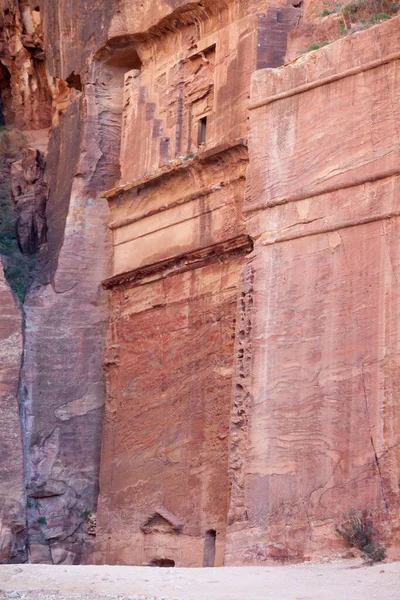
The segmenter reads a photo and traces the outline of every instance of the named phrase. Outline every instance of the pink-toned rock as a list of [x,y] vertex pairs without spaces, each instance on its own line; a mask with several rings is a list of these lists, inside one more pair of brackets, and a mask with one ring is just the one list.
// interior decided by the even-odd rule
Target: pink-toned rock
[[[244,380],[248,395],[248,426],[241,431],[241,478],[236,476],[236,462],[231,463],[232,478],[239,488],[231,498],[232,521],[227,534],[227,561],[231,564],[258,563],[333,555],[344,546],[333,529],[354,509],[371,511],[374,526],[388,545],[391,556],[398,556],[399,530],[399,414],[397,396],[399,383],[395,365],[399,356],[399,255],[394,241],[398,235],[399,140],[396,128],[400,111],[395,55],[399,53],[399,18],[341,41],[274,72],[258,72],[253,79],[248,181],[245,209],[250,232],[258,238],[250,264],[254,276],[250,375]],[[244,504],[245,511],[235,511],[236,503]]]
[[35,130],[48,129],[52,121],[52,95],[57,91],[57,82],[47,75],[45,63],[43,32],[41,26],[41,17],[38,3],[20,2],[16,0],[0,0],[0,83],[5,111],[5,123],[22,130]]
[[341,14],[331,14],[322,18],[320,17],[310,21],[303,22],[289,33],[288,38],[286,60],[288,62],[299,57],[303,53],[307,52],[311,45],[331,43],[339,39],[343,36],[344,23]]
[[47,185],[44,179],[45,160],[43,155],[39,150],[29,149],[22,149],[22,156],[21,160],[13,162],[11,168],[11,191],[17,214],[17,229],[19,246],[24,254],[35,254],[43,247],[47,240],[47,230],[45,213],[47,197]]
[[22,442],[18,402],[17,397],[22,356],[22,313],[18,301],[13,294],[5,280],[0,258],[0,412],[1,416],[0,423],[0,563],[5,563],[23,558],[24,554],[20,535],[25,526],[24,503],[23,461]]
[[[399,476],[398,345],[399,298],[398,211],[399,148],[399,18],[352,36],[276,69],[314,41],[332,40],[339,35],[338,16],[319,17],[324,1],[306,1],[301,25],[301,2],[246,0],[128,0],[39,2],[1,0],[0,61],[1,121],[25,129],[32,148],[46,150],[46,137],[52,124],[45,176],[49,189],[46,213],[48,232],[36,276],[25,303],[25,344],[19,396],[25,452],[26,520],[31,562],[65,564],[90,561],[161,566],[202,566],[279,562],[337,556],[349,551],[334,530],[352,508],[368,510],[390,557],[400,556]],[[20,428],[15,396],[21,355],[20,321],[8,287],[2,282],[0,292],[8,312],[0,316],[0,327],[5,327],[5,377],[0,370],[0,390],[7,389],[4,413],[14,420],[2,437],[7,453]],[[10,485],[0,482],[1,560],[23,560],[18,533],[25,523],[21,447],[15,444],[6,475],[15,487],[14,504],[7,504]],[[36,150],[29,151],[32,164],[13,165],[16,204],[32,194],[30,170],[41,186]],[[27,214],[28,231],[37,220],[33,201]],[[18,339],[9,354],[9,337]]]
[[[109,200],[113,238],[113,276],[104,283],[111,291],[111,316],[105,364],[107,387],[96,536],[96,561],[109,563],[190,566],[223,565],[229,498],[228,468],[232,378],[235,366],[235,320],[238,308],[238,289],[246,254],[253,249],[241,216],[247,161],[247,103],[251,73],[259,67],[281,65],[285,54],[287,33],[299,20],[299,10],[290,6],[280,8],[255,2],[251,8],[234,1],[229,12],[227,2],[193,3],[177,7],[158,22],[155,13],[146,14],[146,19],[154,18],[153,26],[135,46],[136,62],[126,63],[120,156],[121,184],[105,194]],[[111,47],[97,55],[111,64],[122,60],[121,49]],[[127,26],[135,23],[127,17]]]
[[[57,140],[64,139],[64,144],[58,147],[60,162],[49,175],[50,191],[47,212],[49,228],[48,251],[49,264],[42,276],[44,281],[32,288],[25,303],[26,326],[25,355],[21,400],[25,406],[28,459],[26,478],[29,498],[28,523],[30,540],[39,546],[50,544],[59,550],[57,560],[63,561],[61,549],[65,551],[65,560],[77,563],[89,561],[90,548],[85,515],[96,510],[100,447],[104,397],[102,370],[103,343],[107,317],[106,296],[99,283],[108,275],[108,242],[106,224],[107,213],[105,202],[90,185],[93,172],[80,162],[80,152],[90,160],[90,154],[97,152],[97,146],[91,142],[95,134],[90,121],[80,120],[80,94],[67,110],[50,144],[50,148],[57,148]],[[78,128],[83,126],[81,144],[75,145],[79,139]]]
[[51,550],[49,545],[45,544],[41,545],[42,544],[31,543],[29,547],[29,562],[33,564],[53,564]]

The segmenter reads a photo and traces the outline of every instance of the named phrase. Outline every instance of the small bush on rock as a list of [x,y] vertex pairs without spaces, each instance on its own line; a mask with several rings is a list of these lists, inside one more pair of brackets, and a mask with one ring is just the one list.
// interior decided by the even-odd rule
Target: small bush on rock
[[349,514],[348,519],[339,526],[335,526],[335,530],[350,546],[359,549],[363,557],[368,563],[382,562],[386,557],[386,548],[377,541],[377,534],[374,530],[372,520],[367,511],[363,511],[359,515],[353,509]]
[[397,4],[391,0],[350,0],[344,4],[341,11],[346,28],[350,29],[352,25],[368,22],[369,25],[380,23],[391,18],[398,10]]
[[0,156],[13,159],[17,159],[20,153],[23,148],[27,148],[29,144],[27,136],[23,132],[16,129],[10,128],[4,126],[0,126]]
[[330,42],[328,41],[324,41],[320,43],[318,43],[316,42],[310,45],[306,50],[301,51],[297,52],[300,54],[304,54],[317,50],[330,44]]
[[368,23],[373,25],[374,24],[380,23],[391,18],[391,16],[386,13],[377,13],[379,14],[375,14],[370,17]]

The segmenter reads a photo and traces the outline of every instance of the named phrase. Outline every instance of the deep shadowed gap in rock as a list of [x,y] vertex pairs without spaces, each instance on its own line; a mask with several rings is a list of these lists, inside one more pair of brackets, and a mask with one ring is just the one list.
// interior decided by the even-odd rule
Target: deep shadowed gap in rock
[[66,77],[66,82],[69,88],[73,88],[79,91],[82,91],[83,89],[80,75],[75,73],[73,70],[67,78]]
[[11,77],[9,70],[0,62],[0,126],[3,126],[12,124],[14,120],[14,114],[12,108],[11,85],[10,87]]
[[205,117],[203,117],[199,120],[198,129],[198,145],[205,144],[206,140],[207,119],[206,115]]

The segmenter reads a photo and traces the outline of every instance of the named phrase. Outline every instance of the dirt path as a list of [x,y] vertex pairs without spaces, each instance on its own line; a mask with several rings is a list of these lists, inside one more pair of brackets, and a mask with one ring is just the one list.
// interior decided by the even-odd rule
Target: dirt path
[[154,600],[374,600],[400,600],[400,563],[379,564],[371,567],[361,566],[359,561],[344,561],[327,564],[307,564],[278,567],[257,567],[198,569],[173,569],[142,567],[15,565],[0,566],[0,597],[17,600],[96,599],[106,596],[122,599],[142,600],[150,598]]

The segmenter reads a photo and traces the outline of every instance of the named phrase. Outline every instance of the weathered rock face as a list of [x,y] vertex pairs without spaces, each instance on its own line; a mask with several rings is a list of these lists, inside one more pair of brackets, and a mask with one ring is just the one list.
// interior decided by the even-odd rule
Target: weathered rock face
[[237,285],[242,259],[226,261],[187,271],[135,289],[129,284],[119,286],[113,297],[114,315],[117,306],[118,313],[112,325],[106,362],[108,385],[107,415],[104,427],[101,479],[101,499],[98,515],[97,531],[101,561],[128,564],[154,564],[168,559],[178,565],[199,566],[203,564],[204,532],[217,533],[216,562],[223,565],[223,554],[228,485],[228,439]]
[[[107,0],[30,1],[0,0],[3,11],[0,45],[1,122],[22,129],[27,137],[26,152],[11,166],[13,195],[20,216],[19,239],[25,253],[40,251],[40,263],[25,302],[24,360],[21,375],[22,321],[7,284],[0,282],[0,298],[6,307],[0,316],[0,393],[2,423],[10,423],[1,438],[0,450],[12,457],[0,479],[0,561],[25,560],[62,564],[85,562],[192,566],[292,561],[339,554],[346,550],[334,530],[351,508],[367,510],[394,558],[399,548],[399,416],[397,396],[398,331],[397,264],[398,91],[399,19],[350,37],[277,70],[309,42],[340,36],[334,14],[317,23],[320,2],[306,1],[303,24],[301,3],[222,0]],[[19,425],[17,388],[22,417]]]
[[15,0],[0,0],[0,25],[1,29],[0,38],[1,86],[6,124],[12,124],[17,128],[23,130],[45,130],[50,127],[52,120],[52,93],[56,87],[56,81],[47,77],[44,60],[45,58],[39,6],[26,0],[19,2]]
[[[398,545],[398,488],[399,466],[395,363],[397,359],[395,221],[395,182],[398,154],[395,62],[399,21],[395,19],[381,30],[373,29],[322,51],[319,59],[305,57],[287,68],[254,74],[246,191],[244,203],[240,184],[221,192],[216,182],[234,181],[240,152],[227,138],[246,136],[239,109],[224,107],[219,80],[229,89],[229,75],[218,76],[232,50],[219,63],[221,40],[235,39],[224,28],[198,43],[181,68],[181,80],[168,56],[168,35],[153,43],[151,54],[145,41],[136,47],[140,61],[125,77],[121,155],[122,185],[108,193],[114,239],[114,275],[105,284],[112,289],[111,318],[106,365],[108,386],[98,521],[98,560],[139,564],[202,565],[214,555],[215,564],[242,564],[300,560],[339,553],[345,548],[333,529],[353,509],[370,511],[375,527],[396,557]],[[222,310],[235,340],[229,345],[207,333],[213,326],[190,318],[197,305],[200,281],[207,289],[212,270],[203,266],[215,249],[228,260],[231,251],[220,242],[249,234],[256,242],[251,258],[231,258],[234,278],[228,280],[236,310],[219,304],[221,289],[214,284],[217,315]],[[234,391],[209,376],[216,354],[224,359]],[[198,421],[193,435],[191,398],[207,416],[209,396],[219,408],[219,417]],[[229,412],[230,434],[225,445],[211,424],[224,424]],[[195,282],[189,306],[186,300],[187,270]],[[251,23],[246,24],[247,56],[251,61]],[[192,477],[193,469],[205,474],[206,490]],[[197,333],[208,340],[202,350],[192,340]],[[207,381],[194,365],[200,353]],[[391,103],[384,102],[380,93],[388,84]],[[240,22],[224,25],[240,33]],[[347,100],[350,95],[358,108],[356,115]],[[219,111],[224,115],[224,128],[218,129]],[[254,40],[260,48],[259,19]],[[182,343],[189,348],[188,357],[180,349]],[[196,447],[197,461],[191,459],[191,449]],[[185,496],[181,497],[179,484],[184,481]],[[199,385],[208,396],[195,394]],[[229,480],[224,477],[227,456]],[[224,176],[215,172],[223,164]]]
[[254,274],[252,297],[256,309],[252,314],[251,370],[246,382],[249,395],[247,428],[243,431],[242,459],[244,464],[238,495],[247,512],[236,515],[228,530],[227,561],[236,564],[260,562],[273,558],[291,560],[328,554],[339,542],[332,529],[352,509],[371,511],[376,528],[392,547],[392,556],[398,556],[399,530],[399,419],[397,363],[399,352],[397,268],[400,261],[395,242],[398,225],[397,199],[399,146],[397,123],[400,108],[398,97],[399,19],[346,39],[280,70],[256,73],[253,80],[248,184],[244,209],[250,233],[258,237],[250,264]]
[[378,4],[372,0],[366,0],[362,2],[337,2],[337,0],[303,0],[302,5],[303,9],[301,23],[288,33],[286,61],[288,62],[297,59],[300,55],[308,52],[322,45],[327,45],[341,38],[366,29],[372,25],[383,21],[399,12],[399,4],[392,0],[379,0]]
[[28,448],[26,479],[30,504],[28,515],[31,562],[75,563],[88,560],[89,551],[86,520],[95,509],[97,500],[99,459],[104,397],[102,362],[107,316],[106,296],[99,283],[108,275],[107,209],[97,190],[98,184],[92,183],[100,153],[95,139],[98,129],[96,97],[86,96],[86,110],[94,115],[92,120],[84,113],[80,92],[76,94],[54,134],[56,140],[63,140],[59,152],[59,161],[48,180],[56,185],[50,189],[47,214],[49,231],[49,263],[43,277],[51,282],[32,289],[24,305],[27,325],[22,400],[26,408],[25,434]]
[[17,224],[18,240],[21,250],[25,254],[36,254],[46,242],[46,233],[47,229],[45,212],[47,196],[47,185],[44,179],[45,160],[42,153],[36,149],[23,149],[21,160],[13,162],[11,168],[11,185],[12,197],[15,204],[18,217]]
[[[113,276],[105,283],[111,290],[111,322],[105,363],[108,387],[102,452],[96,559],[110,563],[192,566],[223,564],[229,493],[228,466],[232,379],[234,369],[235,324],[240,276],[252,244],[245,230],[241,212],[248,155],[245,137],[247,133],[246,105],[252,72],[261,66],[281,64],[285,53],[287,32],[300,18],[298,9],[270,7],[266,13],[245,10],[235,2],[227,4],[196,3],[153,24],[159,36],[146,35],[135,44],[136,62],[126,63],[121,143],[121,184],[106,194],[110,202],[114,247]],[[103,56],[109,63],[123,59],[118,47],[113,54]]]
[[[85,96],[74,78],[66,83],[59,80],[57,71],[45,71],[45,79],[34,78],[33,59],[44,62],[39,52],[26,50],[25,45],[29,22],[25,12],[36,8],[9,2],[6,9],[5,43],[0,58],[9,68],[8,89],[10,94],[12,113],[5,113],[7,125],[19,127],[27,131],[28,148],[21,161],[12,165],[14,200],[20,216],[18,229],[22,249],[31,252],[40,248],[41,261],[35,282],[25,299],[25,352],[20,387],[20,402],[23,409],[22,432],[25,448],[25,486],[28,491],[25,540],[31,562],[73,563],[89,560],[87,522],[96,507],[104,391],[102,364],[107,317],[106,293],[100,287],[101,281],[108,276],[107,206],[98,193],[115,183],[115,167],[108,161],[108,172],[99,165],[103,150],[113,156],[118,134],[106,125],[119,105],[111,98],[116,86],[113,76],[95,66],[87,76]],[[49,190],[45,189],[42,170],[43,160],[39,150],[46,150],[46,138],[51,121],[52,125],[46,174]],[[50,86],[49,102],[43,100],[44,81]],[[33,84],[32,93],[21,82],[24,76]],[[37,123],[29,116],[36,109]],[[39,35],[40,44],[43,49],[46,43]],[[47,15],[46,2],[40,6]],[[19,110],[19,97],[25,99]],[[44,220],[44,202],[48,196]],[[91,82],[100,82],[97,89]],[[39,97],[40,110],[35,103]]]
[[18,301],[12,293],[4,278],[3,269],[0,260],[0,305],[1,309],[0,320],[0,427],[0,563],[16,561],[25,559],[25,539],[21,534],[25,527],[25,517],[24,513],[25,501],[23,475],[23,459],[19,412],[17,397],[22,356],[23,343],[22,314]]

